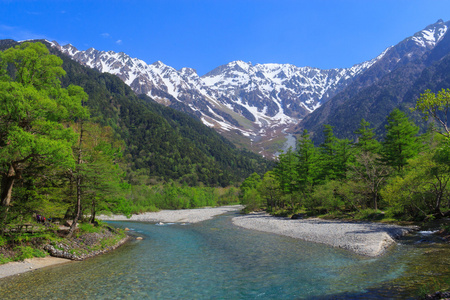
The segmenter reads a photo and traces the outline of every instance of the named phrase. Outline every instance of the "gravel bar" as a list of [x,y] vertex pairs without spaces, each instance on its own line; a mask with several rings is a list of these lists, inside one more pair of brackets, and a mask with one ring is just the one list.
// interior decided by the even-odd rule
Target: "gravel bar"
[[296,220],[271,216],[265,213],[255,213],[236,217],[235,216],[232,220],[235,225],[249,229],[273,233],[312,242],[320,243],[348,250],[360,255],[375,257],[383,254],[388,247],[396,242],[394,240],[418,228],[413,226],[409,227],[379,223],[363,222],[353,222],[324,220],[315,218],[311,219]]
[[130,221],[153,222],[176,223],[195,223],[211,219],[215,216],[223,214],[228,212],[241,210],[244,207],[240,205],[234,205],[232,206],[225,206],[210,208],[189,209],[177,210],[162,210],[158,212],[150,212],[134,215],[129,218],[123,215],[115,215],[109,216],[105,215],[101,215],[96,218],[107,221]]
[[11,262],[6,264],[0,265],[0,278],[2,278],[27,272],[46,267],[59,264],[71,262],[71,260],[65,259],[48,256],[43,258],[38,258],[26,259],[20,262]]

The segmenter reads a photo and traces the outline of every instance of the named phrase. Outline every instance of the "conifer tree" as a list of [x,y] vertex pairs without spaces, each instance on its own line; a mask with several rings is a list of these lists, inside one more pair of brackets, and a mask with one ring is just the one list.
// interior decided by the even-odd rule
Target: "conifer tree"
[[274,171],[275,174],[280,184],[281,189],[284,194],[289,194],[297,190],[298,186],[298,175],[297,171],[298,159],[290,147],[287,152],[279,155],[279,161]]
[[324,134],[325,138],[324,142],[320,145],[319,150],[320,167],[321,173],[320,178],[321,180],[332,179],[336,179],[336,163],[335,159],[337,138],[334,135],[333,130],[333,126],[329,125],[324,125]]
[[388,117],[388,123],[386,126],[386,131],[387,131],[385,139],[383,143],[382,160],[388,165],[394,168],[398,171],[402,171],[403,167],[407,164],[407,160],[417,155],[419,148],[419,144],[417,140],[418,127],[408,119],[407,115],[398,109],[394,109]]
[[370,125],[371,124],[364,119],[361,119],[360,126],[355,132],[358,136],[357,141],[355,144],[356,148],[361,151],[366,152],[371,152],[376,153],[378,152],[380,147],[380,143],[376,140],[375,135],[373,132],[374,129],[369,127]]
[[307,130],[304,130],[301,136],[297,146],[298,166],[297,168],[299,189],[304,192],[305,192],[308,186],[313,186],[317,180],[318,174],[318,155],[317,150],[311,140]]

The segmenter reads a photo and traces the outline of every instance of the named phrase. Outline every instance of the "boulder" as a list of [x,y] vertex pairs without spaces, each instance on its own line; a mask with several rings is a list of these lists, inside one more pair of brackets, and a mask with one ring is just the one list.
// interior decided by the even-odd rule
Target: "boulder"
[[293,215],[292,215],[291,219],[303,219],[307,217],[307,214],[305,213],[298,213]]

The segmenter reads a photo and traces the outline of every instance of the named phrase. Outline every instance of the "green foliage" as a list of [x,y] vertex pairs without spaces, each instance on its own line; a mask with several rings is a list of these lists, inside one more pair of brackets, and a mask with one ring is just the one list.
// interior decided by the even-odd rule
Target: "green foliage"
[[385,215],[382,211],[368,208],[369,209],[364,209],[359,211],[355,214],[354,218],[358,220],[368,220],[370,221],[381,220],[383,219]]
[[241,198],[241,204],[245,206],[244,211],[246,213],[247,213],[261,209],[261,208],[263,204],[263,200],[259,192],[255,189],[247,189]]
[[44,257],[48,255],[45,251],[28,246],[18,246],[13,249],[18,252],[18,255],[13,259],[16,261],[23,261],[23,260],[35,257]]
[[[347,139],[338,139],[334,135],[332,126],[324,126],[325,141],[317,148],[313,145],[306,130],[301,134],[296,152],[289,151],[281,155],[278,163],[273,172],[267,172],[262,181],[254,175],[246,179],[241,186],[241,203],[247,206],[246,211],[265,209],[271,213],[289,215],[300,209],[304,208],[309,215],[326,215],[330,217],[350,217],[371,220],[419,220],[441,217],[450,209],[450,144],[447,140],[428,132],[417,138],[418,128],[400,110],[394,110],[387,118],[387,134],[384,143],[378,143],[368,121],[361,120],[360,127],[355,133],[359,136],[357,142],[353,144]],[[377,209],[383,209],[387,213],[382,213]]]
[[433,153],[422,153],[421,155],[409,161],[409,166],[405,175],[393,177],[381,193],[394,211],[402,211],[404,215],[410,218],[425,218],[432,214],[436,214],[438,216],[442,216],[441,207],[449,207],[450,188],[449,184],[450,180],[450,165],[439,163],[434,157]]
[[310,210],[319,212],[324,210],[328,213],[329,212],[336,211],[340,210],[344,208],[344,203],[341,198],[337,191],[341,183],[337,181],[331,180],[320,186],[320,189],[315,189],[306,205]]
[[412,123],[404,113],[397,109],[394,109],[388,117],[388,125],[386,125],[386,131],[387,131],[385,139],[383,143],[382,158],[386,164],[401,171],[407,163],[407,160],[417,155],[419,148],[416,135],[417,135],[419,128]]
[[258,190],[262,198],[265,199],[267,209],[272,210],[280,207],[284,208],[284,204],[281,200],[282,191],[279,183],[274,173],[269,170],[264,176],[259,186],[258,185]]
[[181,186],[173,182],[165,185],[145,186],[132,186],[126,192],[126,196],[120,200],[117,206],[111,209],[115,213],[122,213],[126,215],[130,215],[134,213],[140,213],[148,211],[157,211],[161,209],[186,209],[202,207],[214,207],[220,205],[238,204],[238,193],[236,189],[232,187],[224,188],[198,187],[190,187],[186,185]]
[[90,223],[79,223],[79,229],[81,233],[96,233],[101,231],[101,228],[97,227],[96,227]]
[[284,154],[280,154],[278,159],[278,163],[274,170],[275,175],[280,184],[280,187],[283,193],[291,193],[298,190],[298,183],[297,181],[299,176],[298,173],[298,164],[299,166],[298,158],[293,152],[291,148]]
[[12,261],[12,259],[8,257],[6,257],[2,254],[0,254],[0,265],[3,264],[4,264],[8,263]]
[[[0,56],[1,75],[0,80],[0,175],[2,179],[0,192],[2,209],[1,226],[2,231],[15,214],[19,216],[23,215],[22,209],[26,209],[26,214],[30,213],[30,208],[36,207],[37,202],[34,197],[37,193],[36,185],[46,168],[71,168],[74,164],[72,153],[72,146],[76,140],[77,134],[63,124],[76,118],[84,118],[89,116],[88,112],[81,104],[81,100],[86,96],[81,88],[70,85],[67,89],[61,88],[59,77],[65,74],[61,66],[62,61],[58,57],[51,55],[46,47],[40,43],[24,43],[15,47],[5,50]],[[13,189],[21,186],[25,188],[17,193],[13,193]],[[15,204],[12,210],[8,218],[8,214],[11,204]]]
[[366,152],[378,153],[379,150],[381,145],[380,144],[376,139],[375,137],[375,133],[373,131],[374,129],[369,127],[370,123],[363,119],[362,119],[360,123],[360,127],[355,132],[355,134],[359,135],[357,137],[357,141],[355,144],[355,146],[359,151]]
[[449,116],[450,112],[450,89],[443,89],[436,94],[431,92],[428,88],[420,97],[416,103],[415,110],[419,110],[424,116],[423,118],[427,121],[429,117],[432,117],[437,124],[443,130],[438,130],[436,131],[450,139],[450,131],[448,127]]
[[105,73],[100,74],[94,70],[82,66],[56,50],[51,49],[55,54],[60,55],[63,60],[63,67],[68,74],[62,80],[63,87],[72,84],[80,85],[89,96],[88,106],[91,112],[92,119],[104,126],[110,126],[116,139],[124,140],[125,146],[123,152],[126,180],[133,185],[150,184],[173,181],[191,186],[228,186],[239,182],[254,172],[264,173],[271,163],[257,155],[246,151],[237,149],[229,142],[212,129],[203,125],[201,121],[183,113],[159,104],[146,96],[138,96],[123,82],[116,76]]
[[0,237],[0,247],[2,247],[6,245],[7,243],[7,239],[5,237],[1,236]]

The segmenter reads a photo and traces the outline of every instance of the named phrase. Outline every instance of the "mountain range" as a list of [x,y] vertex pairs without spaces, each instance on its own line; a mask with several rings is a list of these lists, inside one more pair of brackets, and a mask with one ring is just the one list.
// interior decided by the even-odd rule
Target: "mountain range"
[[[289,64],[253,64],[249,62],[235,61],[218,67],[202,76],[198,75],[194,69],[184,68],[177,70],[159,61],[150,64],[121,52],[101,51],[92,48],[82,51],[69,44],[62,46],[53,41],[51,45],[82,64],[100,71],[116,75],[128,85],[137,94],[143,94],[160,103],[195,116],[208,126],[213,128],[239,146],[243,146],[266,156],[272,155],[284,144],[286,135],[297,133],[306,128],[319,140],[322,123],[339,127],[338,136],[351,138],[356,125],[364,117],[377,126],[381,126],[382,121],[390,110],[404,102],[403,98],[425,70],[448,54],[444,46],[438,47],[445,40],[450,39],[447,30],[450,22],[438,21],[394,46],[389,47],[374,59],[346,68],[324,70],[310,67],[299,67]],[[385,89],[394,86],[400,94]]]
[[[239,183],[251,174],[255,172],[263,175],[274,164],[256,154],[244,149],[239,149],[214,130],[204,125],[196,118],[184,113],[157,103],[145,95],[138,96],[120,79],[116,76],[108,73],[101,73],[96,70],[82,65],[61,52],[47,43],[50,53],[59,56],[62,60],[62,66],[66,73],[60,80],[63,88],[72,85],[81,86],[88,95],[86,105],[89,109],[91,117],[90,121],[106,127],[106,131],[110,130],[118,144],[123,145],[123,156],[118,159],[126,177],[126,181],[132,185],[153,184],[160,182],[175,182],[192,186],[198,185],[213,186],[228,186]],[[19,45],[21,43],[11,40],[0,40],[0,51]],[[46,42],[41,40],[32,42]]]

